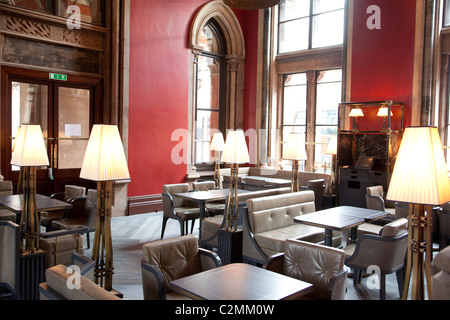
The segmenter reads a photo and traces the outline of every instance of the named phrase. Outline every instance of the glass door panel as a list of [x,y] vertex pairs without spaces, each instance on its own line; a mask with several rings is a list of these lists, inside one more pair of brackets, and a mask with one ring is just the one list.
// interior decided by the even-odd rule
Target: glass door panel
[[58,122],[57,151],[54,151],[54,155],[58,155],[54,159],[53,169],[76,169],[81,167],[89,138],[90,122],[90,108],[91,94],[91,90],[65,87],[59,87],[58,102]]
[[[48,93],[49,89],[47,85],[36,84],[12,81],[11,86],[11,129],[10,136],[13,137],[12,142],[12,151],[14,146],[14,139],[16,136],[20,126],[23,124],[29,124],[40,125],[43,133],[44,139],[48,139],[48,108],[49,104],[48,97],[49,97]],[[19,167],[12,166],[12,171],[19,171]]]

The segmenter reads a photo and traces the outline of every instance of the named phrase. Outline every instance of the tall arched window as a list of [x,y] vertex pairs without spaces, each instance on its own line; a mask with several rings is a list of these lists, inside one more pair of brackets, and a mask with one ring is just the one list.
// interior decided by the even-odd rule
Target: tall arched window
[[189,126],[190,138],[188,145],[191,156],[187,165],[187,181],[194,180],[200,176],[202,170],[213,169],[214,160],[209,150],[210,141],[214,133],[220,130],[225,137],[227,129],[233,129],[242,128],[243,103],[243,95],[245,48],[244,38],[239,22],[231,9],[220,0],[207,2],[198,12],[192,23],[189,43],[191,51],[190,58],[192,62],[191,76],[190,113]]

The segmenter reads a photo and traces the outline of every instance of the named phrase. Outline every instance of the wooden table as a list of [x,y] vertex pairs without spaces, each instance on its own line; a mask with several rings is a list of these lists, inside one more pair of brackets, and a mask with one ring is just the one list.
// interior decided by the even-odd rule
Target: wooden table
[[[213,201],[225,201],[229,193],[229,189],[214,189],[216,190],[201,191],[197,191],[182,193],[178,193],[174,194],[174,196],[195,202],[199,206],[200,210],[200,222],[199,235],[199,239],[201,239],[202,221],[204,219],[206,210],[206,203]],[[243,190],[238,189],[238,194],[247,193],[251,191]]]
[[[43,195],[37,194],[36,199],[37,212],[48,211],[53,211],[64,210],[72,208],[72,205],[66,202],[56,199],[51,198]],[[0,206],[5,208],[15,213],[16,213],[17,220],[15,221],[20,221],[20,217],[22,213],[23,207],[23,195],[19,194],[20,195],[0,195]]]
[[[349,229],[357,230],[357,226],[367,222],[369,223],[377,219],[388,216],[387,212],[368,209],[358,207],[345,206],[335,207],[298,216],[294,218],[295,222],[317,227],[321,227],[325,229],[325,245],[330,246],[332,245],[332,230],[341,231],[343,235],[342,239],[344,243],[343,244],[345,247],[347,238],[346,234]],[[352,232],[352,238],[355,237],[356,232]]]
[[245,180],[245,178],[249,178],[257,180],[261,180],[266,182],[266,185],[272,185],[276,187],[290,187],[291,185],[291,180],[278,178],[273,178],[261,176],[247,176],[243,177],[244,182]]
[[264,269],[252,265],[240,263],[234,263],[172,281],[169,284],[169,288],[188,297],[198,300],[272,300],[295,299],[312,292],[313,288],[311,284]]

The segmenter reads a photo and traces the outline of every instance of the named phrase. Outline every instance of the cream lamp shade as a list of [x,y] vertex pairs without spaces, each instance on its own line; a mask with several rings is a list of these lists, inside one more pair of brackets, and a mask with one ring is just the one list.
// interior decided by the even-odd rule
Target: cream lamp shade
[[118,129],[116,125],[94,125],[90,137],[81,170],[80,177],[86,179],[96,181],[111,181],[126,180],[130,179],[127,163],[122,143]]
[[[388,109],[389,111],[388,107],[384,107],[386,106],[380,108],[377,114],[378,117],[387,117],[388,115]],[[393,116],[393,113],[392,110],[390,115]]]
[[329,141],[328,146],[326,152],[326,154],[330,154],[335,155],[337,154],[337,136],[332,136]]
[[242,130],[237,130],[233,131],[228,132],[222,156],[221,161],[225,163],[238,164],[248,163],[250,161],[249,158],[248,148],[247,147],[244,134]]
[[222,133],[218,132],[220,133],[215,133],[213,136],[213,138],[210,145],[210,150],[219,151],[223,151],[224,149],[224,141]]
[[355,108],[350,111],[349,117],[363,117],[364,115],[363,111],[359,108]]
[[303,134],[297,133],[291,133],[289,136],[287,143],[284,147],[283,150],[283,159],[288,160],[307,160],[307,154],[306,154],[304,138]]
[[436,127],[408,127],[405,130],[398,154],[389,187],[387,195],[388,200],[417,204],[434,205],[440,205],[450,201],[450,184],[442,146],[438,131]]
[[14,144],[14,150],[12,155],[11,164],[20,167],[30,167],[49,166],[49,161],[46,147],[40,125],[22,125],[18,131]]

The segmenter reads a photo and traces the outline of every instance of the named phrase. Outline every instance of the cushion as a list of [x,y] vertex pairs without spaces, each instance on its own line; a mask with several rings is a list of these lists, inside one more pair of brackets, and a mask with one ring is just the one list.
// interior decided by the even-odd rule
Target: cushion
[[95,283],[80,275],[80,289],[72,289],[67,285],[67,281],[75,274],[67,272],[67,267],[62,265],[58,265],[51,268],[47,269],[45,275],[46,275],[47,287],[52,289],[65,298],[69,300],[121,300],[110,292],[107,291],[100,287]]
[[174,207],[191,206],[191,202],[189,200],[183,199],[179,197],[174,197],[173,195],[177,193],[184,193],[189,192],[189,186],[186,182],[181,184],[174,184],[164,185],[163,188],[163,192],[172,195]]
[[408,220],[404,218],[400,218],[400,219],[394,221],[386,225],[382,228],[380,232],[380,236],[385,237],[395,237],[407,232],[408,224]]
[[148,263],[159,267],[164,276],[166,283],[167,290],[170,281],[185,277],[200,272],[201,270],[200,258],[198,252],[198,238],[192,235],[188,235],[169,239],[156,241],[145,244],[143,247],[144,260]]
[[200,215],[200,210],[199,208],[189,207],[175,207],[174,210],[177,216],[185,220],[194,219],[198,218]]
[[447,246],[447,247],[439,252],[435,257],[433,261],[433,265],[440,270],[448,274],[450,274],[450,246]]

